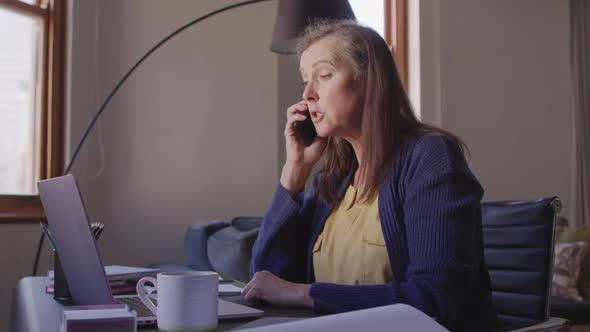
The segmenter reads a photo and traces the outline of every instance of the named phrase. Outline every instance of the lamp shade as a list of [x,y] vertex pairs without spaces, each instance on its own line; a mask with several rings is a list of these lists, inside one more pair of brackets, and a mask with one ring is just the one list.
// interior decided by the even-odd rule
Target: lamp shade
[[279,0],[278,11],[276,16],[271,46],[271,51],[278,53],[291,54],[295,53],[295,49],[298,37],[312,20],[317,19],[330,19],[334,20],[343,19],[356,19],[350,5],[347,0]]

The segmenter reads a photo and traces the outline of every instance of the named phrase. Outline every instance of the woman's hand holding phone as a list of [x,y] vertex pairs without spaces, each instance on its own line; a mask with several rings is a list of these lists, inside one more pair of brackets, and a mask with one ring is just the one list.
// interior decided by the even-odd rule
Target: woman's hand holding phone
[[[319,160],[327,144],[327,139],[316,136],[310,146],[305,146],[304,141],[298,133],[295,127],[296,122],[305,121],[307,117],[303,113],[307,112],[308,108],[305,101],[301,101],[287,108],[287,121],[284,133],[286,142],[286,162],[283,168],[280,181],[283,186],[288,190],[293,197],[299,193],[304,187],[313,167]],[[310,116],[308,112],[307,116]]]

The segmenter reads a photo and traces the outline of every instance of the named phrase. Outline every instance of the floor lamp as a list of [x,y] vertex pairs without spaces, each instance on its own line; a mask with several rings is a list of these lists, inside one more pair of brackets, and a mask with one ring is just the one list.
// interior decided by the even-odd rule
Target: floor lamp
[[[298,37],[308,23],[314,19],[355,19],[354,14],[347,0],[279,0],[270,50],[276,53],[285,54],[293,54]],[[111,100],[130,75],[155,51],[171,39],[183,31],[203,20],[229,10],[247,5],[274,0],[249,0],[226,6],[199,17],[187,23],[171,33],[160,41],[142,56],[126,73],[111,92],[96,112],[75,149],[63,175],[69,173],[82,146],[97,120],[104,111]],[[32,275],[36,276],[42,246],[44,239],[44,233],[41,233],[36,252]]]

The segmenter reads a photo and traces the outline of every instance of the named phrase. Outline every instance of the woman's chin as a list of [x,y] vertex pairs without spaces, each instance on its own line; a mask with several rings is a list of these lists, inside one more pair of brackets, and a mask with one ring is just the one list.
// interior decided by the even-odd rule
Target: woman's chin
[[317,135],[320,137],[324,137],[324,138],[332,136],[331,135],[331,130],[330,130],[322,125],[316,125],[315,127]]
[[324,133],[326,132],[320,131],[316,129],[317,136],[322,138],[326,138],[330,136],[331,135]]

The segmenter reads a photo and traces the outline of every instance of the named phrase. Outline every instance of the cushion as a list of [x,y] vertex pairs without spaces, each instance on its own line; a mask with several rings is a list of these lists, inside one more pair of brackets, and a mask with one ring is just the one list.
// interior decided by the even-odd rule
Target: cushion
[[[556,242],[561,243],[583,241],[587,243],[590,252],[590,225],[583,225],[585,226],[573,227],[558,227],[556,234]],[[583,259],[577,285],[580,295],[586,299],[590,299],[590,254],[587,253]]]
[[584,257],[588,247],[585,242],[579,241],[580,242],[562,243],[558,243],[555,247],[555,254],[552,287],[552,295],[564,299],[583,300],[579,294],[577,288],[577,283],[582,261]]

